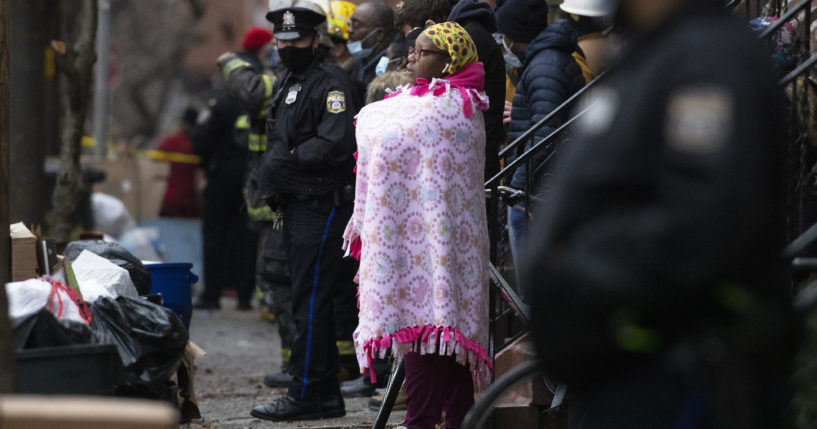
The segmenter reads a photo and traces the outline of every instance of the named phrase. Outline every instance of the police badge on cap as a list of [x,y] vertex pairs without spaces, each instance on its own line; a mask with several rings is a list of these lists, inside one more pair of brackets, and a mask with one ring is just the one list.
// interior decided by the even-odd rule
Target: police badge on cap
[[325,15],[319,13],[304,7],[286,7],[266,13],[266,19],[274,24],[274,33],[276,38],[280,40],[292,40],[315,33],[317,26],[323,23],[326,19]]

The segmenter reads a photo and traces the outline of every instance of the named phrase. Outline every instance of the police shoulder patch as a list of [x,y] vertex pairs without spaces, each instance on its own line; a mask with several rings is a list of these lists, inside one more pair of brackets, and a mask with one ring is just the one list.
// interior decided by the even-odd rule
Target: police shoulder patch
[[330,91],[327,95],[326,103],[328,112],[335,114],[343,112],[346,110],[346,106],[345,95],[342,91]]
[[196,125],[201,125],[209,121],[210,118],[212,113],[210,108],[206,108],[202,110],[201,110],[198,115],[196,121]]
[[735,108],[734,103],[734,97],[728,89],[719,85],[711,84],[707,85],[692,85],[681,88],[671,95],[668,102],[664,127],[667,144],[677,150],[693,154],[702,155],[720,150],[728,143],[733,133]]
[[614,89],[604,86],[600,86],[591,92],[580,101],[576,110],[584,113],[580,118],[577,124],[577,132],[591,136],[601,135],[609,131],[619,110],[620,101],[618,93]]

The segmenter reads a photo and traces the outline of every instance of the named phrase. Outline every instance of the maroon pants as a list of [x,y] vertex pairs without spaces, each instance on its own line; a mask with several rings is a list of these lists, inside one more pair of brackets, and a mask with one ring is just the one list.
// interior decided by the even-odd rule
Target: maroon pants
[[433,429],[440,420],[443,411],[445,411],[445,429],[459,428],[467,412],[474,403],[473,383],[471,374],[468,368],[457,363],[453,357],[430,354],[422,355],[412,352],[405,355],[405,365],[406,405],[407,409],[404,425],[410,429]]

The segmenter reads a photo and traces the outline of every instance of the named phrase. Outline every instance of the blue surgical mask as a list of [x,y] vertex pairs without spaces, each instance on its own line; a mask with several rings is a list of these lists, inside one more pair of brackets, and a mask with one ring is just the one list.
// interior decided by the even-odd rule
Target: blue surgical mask
[[523,68],[523,65],[521,61],[518,56],[510,52],[507,53],[503,55],[505,63],[515,68],[519,69]]
[[386,56],[382,56],[379,60],[375,68],[376,75],[378,76],[386,72],[391,64],[401,61],[405,57],[398,57],[390,59]]
[[517,69],[523,68],[523,64],[517,55],[512,52],[511,48],[513,44],[509,45],[506,42],[504,36],[500,33],[494,33],[493,36],[497,44],[501,46],[504,60],[506,64]]
[[380,30],[380,28],[376,28],[371,31],[363,38],[361,40],[347,43],[347,48],[350,54],[359,58],[368,58],[371,53],[373,49],[372,47],[366,48],[363,47],[363,42],[372,36],[375,32]]
[[268,67],[273,68],[277,67],[279,63],[279,59],[277,50],[273,50],[269,52],[268,63]]
[[377,76],[378,76],[386,72],[388,66],[390,62],[389,58],[385,56],[382,56],[379,60],[375,68],[375,72]]
[[347,48],[350,54],[357,57],[364,58],[370,55],[372,49],[368,48],[364,49],[361,41],[357,41],[353,42],[347,42]]

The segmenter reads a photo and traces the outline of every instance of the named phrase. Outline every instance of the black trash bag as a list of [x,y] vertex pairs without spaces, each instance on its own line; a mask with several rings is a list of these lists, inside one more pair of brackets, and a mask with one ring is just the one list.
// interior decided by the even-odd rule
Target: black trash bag
[[109,242],[98,240],[81,240],[70,242],[64,250],[63,256],[73,262],[80,254],[83,250],[87,250],[99,256],[109,260],[113,263],[127,270],[140,296],[150,294],[151,282],[150,271],[144,266],[140,260],[123,247],[117,243]]
[[88,325],[70,320],[58,320],[47,308],[43,308],[37,312],[27,316],[12,319],[12,323],[16,350],[50,347],[85,344],[91,344],[93,340],[92,332]]
[[114,344],[118,350],[122,363],[125,368],[125,387],[130,391],[151,392],[162,386],[177,369],[183,357],[188,337],[188,332],[180,318],[171,310],[141,298],[120,296],[115,299],[100,297],[91,305],[92,321],[90,325],[96,344]]

